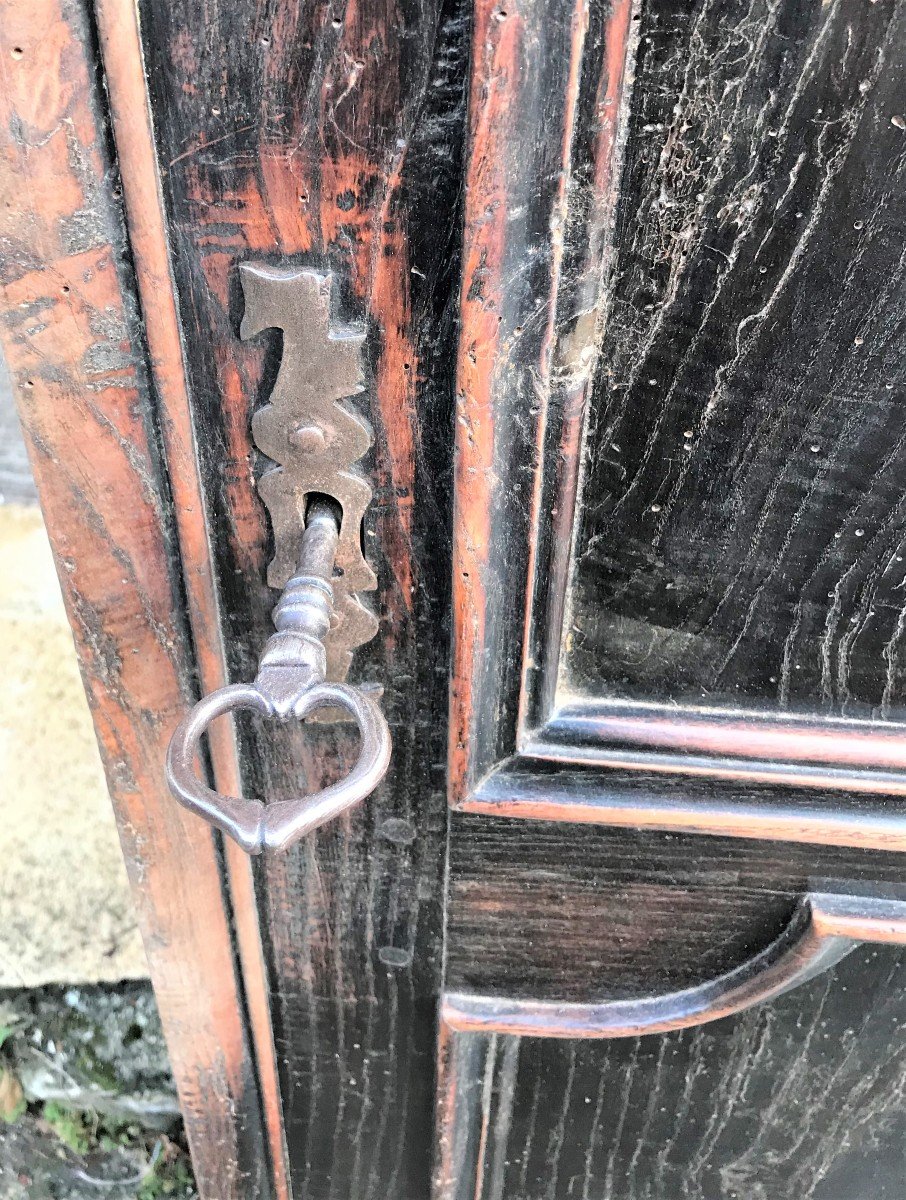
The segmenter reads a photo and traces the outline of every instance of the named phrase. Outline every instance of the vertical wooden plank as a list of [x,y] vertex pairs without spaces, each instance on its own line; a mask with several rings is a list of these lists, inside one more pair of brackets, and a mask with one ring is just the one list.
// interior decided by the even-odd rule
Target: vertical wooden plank
[[[365,532],[366,552],[378,575],[379,635],[353,662],[351,681],[380,681],[395,743],[390,775],[374,797],[289,853],[256,865],[272,994],[272,1012],[293,1188],[309,1197],[425,1196],[430,1185],[435,1003],[440,978],[444,848],[453,354],[467,19],[461,0],[353,6],[176,3],[143,7],[141,26],[166,201],[193,409],[231,679],[250,678],[269,628],[274,595],[264,582],[271,537],[253,480],[263,464],[252,450],[249,419],[270,388],[281,347],[274,333],[241,343],[238,264],[246,260],[303,264],[333,271],[338,320],[366,323],[370,387],[355,403],[373,422],[376,446],[366,468],[376,489]],[[274,799],[341,773],[352,749],[346,730],[321,726],[302,732],[239,723],[244,791]]]
[[[227,677],[218,598],[213,576],[205,500],[199,474],[161,191],[148,102],[137,10],[130,0],[94,0],[115,144],[122,181],[129,239],[149,351],[151,374],[165,415],[161,426],[187,595],[188,611],[202,692],[207,693],[225,685]],[[283,1124],[262,948],[250,861],[241,849],[227,838],[224,843],[235,928],[271,1159],[276,1200],[288,1198]],[[215,784],[223,794],[239,794],[241,787],[237,747],[231,722],[216,722],[208,737]]]
[[460,801],[478,778],[515,747],[519,722],[543,716],[535,691],[549,686],[556,671],[563,591],[569,555],[579,444],[588,382],[594,363],[617,181],[622,117],[633,44],[631,0],[580,0],[554,7],[545,0],[478,0],[473,41],[458,373],[454,550],[454,671],[450,752],[452,800]]
[[195,665],[186,623],[182,575],[162,469],[158,415],[146,370],[138,307],[125,257],[125,244],[89,13],[80,0],[5,0],[0,7],[2,250],[2,336],[97,730],[182,1104],[201,1193],[207,1200],[269,1195],[256,1081],[243,1021],[243,1007],[215,846],[208,830],[179,810],[166,792],[161,769],[169,729],[193,697]]

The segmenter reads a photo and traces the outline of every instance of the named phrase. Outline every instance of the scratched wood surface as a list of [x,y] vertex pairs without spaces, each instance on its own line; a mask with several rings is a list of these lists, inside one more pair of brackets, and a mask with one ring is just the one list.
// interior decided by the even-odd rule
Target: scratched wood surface
[[700,984],[740,965],[774,940],[788,924],[799,896],[810,889],[855,894],[895,894],[903,874],[903,854],[790,843],[563,824],[551,821],[518,821],[458,814],[452,820],[445,987],[449,990],[534,999],[591,1002],[602,999],[637,997]]
[[906,8],[895,0],[679,2],[655,0],[642,6],[634,89],[616,233],[613,283],[591,410],[588,463],[564,686],[595,695],[745,704],[880,718],[904,711],[904,384],[902,346],[906,308],[902,232],[904,219]]
[[101,749],[202,1195],[208,1200],[235,1200],[270,1195],[255,1073],[244,1025],[243,1005],[217,851],[209,831],[175,807],[161,775],[171,725],[195,696],[195,667],[175,525],[162,461],[161,416],[149,378],[139,305],[129,264],[117,173],[110,151],[105,98],[99,73],[90,6],[78,0],[6,0],[0,6],[0,331]]
[[[862,1200],[900,1195],[906,1179],[906,1132],[900,1098],[906,1077],[902,1029],[906,1016],[903,976],[906,953],[886,948],[860,948],[833,970],[769,1004],[698,1030],[605,1043],[563,1042],[446,1032],[438,1120],[447,1153],[438,1157],[437,1195],[444,1200],[567,1200],[660,1200],[664,1197]],[[897,886],[902,876],[902,856],[813,848],[732,840],[455,816],[452,844],[446,987],[509,997],[589,1001],[643,996],[700,983],[746,960],[778,935],[789,919],[797,895],[814,881],[867,893]]]
[[[275,595],[264,583],[271,534],[253,482],[263,465],[250,446],[250,414],[267,397],[281,353],[279,335],[266,333],[246,345],[238,340],[241,300],[236,268],[241,261],[297,263],[334,271],[338,321],[367,323],[368,392],[355,400],[374,425],[375,449],[364,465],[376,491],[366,519],[365,548],[380,580],[375,604],[381,631],[353,663],[349,681],[380,681],[395,747],[388,779],[366,804],[288,853],[256,866],[292,1189],[297,1197],[425,1197],[430,1173],[436,994],[439,988],[443,884],[452,403],[467,15],[459,3],[348,6],[182,3],[144,6],[142,24],[192,396],[231,677],[250,679],[268,630]],[[349,734],[323,725],[302,735],[249,724],[240,729],[245,793],[275,798],[327,780],[349,765]]]
[[[380,681],[396,747],[389,778],[364,806],[290,852],[255,865],[292,1195],[425,1200],[430,1184],[445,864],[449,624],[457,626],[451,771],[456,795],[513,745],[519,720],[543,711],[531,681],[556,664],[584,402],[592,385],[589,455],[564,683],[587,694],[697,700],[705,695],[860,715],[893,712],[897,701],[900,424],[892,359],[901,305],[897,173],[901,169],[903,17],[894,0],[733,4],[423,0],[405,6],[144,1],[141,25],[213,564],[230,678],[250,679],[270,625],[270,530],[253,481],[266,465],[250,446],[251,415],[272,387],[282,348],[276,333],[240,343],[239,262],[296,263],[334,271],[337,321],[366,323],[369,388],[360,400],[375,429],[365,547],[378,576],[379,636],[356,657],[350,679]],[[903,1176],[896,956],[878,951],[764,1010],[711,1030],[606,1047],[469,1039],[452,1110],[470,1127],[447,1177],[463,1196],[536,1197],[752,1196],[866,1200]],[[448,985],[551,998],[584,996],[601,982],[630,996],[708,977],[758,951],[785,925],[801,889],[826,876],[861,888],[892,886],[902,870],[894,855],[455,816],[450,851]],[[276,799],[336,778],[353,752],[343,727],[280,731],[249,720],[239,727],[243,791]],[[452,512],[454,425],[458,440],[456,520]]]
[[906,1116],[901,1099],[906,1080],[906,1044],[898,1033],[906,1015],[903,993],[906,954],[887,948],[857,950],[830,972],[769,1004],[700,1029],[600,1043],[454,1034],[446,1056],[458,1075],[459,1104],[446,1113],[448,1136],[459,1152],[440,1180],[442,1200],[666,1200],[897,1200],[906,1188]]

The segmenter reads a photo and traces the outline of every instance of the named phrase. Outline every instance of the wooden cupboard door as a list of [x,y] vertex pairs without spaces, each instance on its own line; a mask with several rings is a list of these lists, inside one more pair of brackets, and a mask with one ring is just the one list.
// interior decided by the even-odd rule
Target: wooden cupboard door
[[[8,0],[2,68],[11,81],[3,133],[5,339],[95,711],[188,1124],[199,1189],[205,1200],[249,1200],[253,1197],[427,1195],[430,1185],[447,812],[446,788],[452,444],[468,10],[461,4],[335,6],[178,3],[27,4]],[[253,677],[276,596],[265,581],[272,534],[255,483],[264,463],[251,441],[251,416],[270,394],[283,352],[278,330],[242,341],[239,266],[301,266],[332,274],[336,321],[365,328],[368,392],[357,400],[375,434],[364,468],[374,489],[362,540],[376,577],[380,634],[357,657],[351,681],[381,684],[395,748],[391,770],[379,795],[282,856],[256,862],[177,806],[164,785],[164,754],[173,727],[201,692]],[[250,722],[215,726],[209,743],[212,783],[224,793],[276,797],[341,776],[357,750],[347,725],[277,728]]]
[[[409,5],[103,0],[49,7],[10,0],[12,99],[3,143],[12,202],[7,278],[8,350],[91,686],[205,1199],[634,1200],[656,1197],[858,1200],[903,1194],[902,944],[905,940],[902,417],[904,8],[894,0],[717,4],[702,0],[429,0]],[[276,327],[243,339],[240,266],[311,269],[331,278],[332,320],[364,330],[365,389],[353,402],[374,433],[362,469],[374,491],[361,529],[379,632],[355,654],[349,681],[378,685],[395,746],[388,775],[368,800],[281,853],[254,859],[177,808],[163,788],[163,745],[196,694],[252,678],[270,630],[272,531],[256,485],[269,463],[252,442],[252,418],[270,399],[286,347]],[[335,782],[355,760],[355,737],[343,723],[275,726],[246,716],[210,736],[210,774],[219,791],[276,800]],[[73,415],[59,425],[60,379]]]

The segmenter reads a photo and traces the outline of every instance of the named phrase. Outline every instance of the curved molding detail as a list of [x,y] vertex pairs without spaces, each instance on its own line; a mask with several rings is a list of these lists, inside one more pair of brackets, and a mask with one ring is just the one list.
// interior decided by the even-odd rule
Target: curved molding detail
[[695,1026],[733,1015],[797,987],[834,965],[861,943],[906,945],[906,900],[811,892],[802,897],[790,922],[778,938],[751,959],[723,975],[696,986],[659,995],[588,1003],[511,999],[467,993],[444,993],[441,1019],[451,1030],[476,1033],[501,1033],[531,1037],[614,1038],[659,1033]]

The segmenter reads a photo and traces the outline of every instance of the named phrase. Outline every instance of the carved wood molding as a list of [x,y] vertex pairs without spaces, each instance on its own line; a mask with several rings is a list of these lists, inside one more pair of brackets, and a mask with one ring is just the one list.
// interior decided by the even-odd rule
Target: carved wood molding
[[[906,818],[886,794],[859,775],[851,792],[833,791],[820,770],[794,787],[778,788],[776,776],[765,779],[744,769],[748,764],[724,758],[719,773],[714,765],[655,754],[642,757],[616,751],[603,761],[597,755],[585,761],[571,752],[571,762],[533,754],[515,755],[501,763],[453,806],[454,810],[497,817],[680,831],[722,837],[752,838],[906,853]],[[732,788],[718,789],[712,785],[715,778],[732,781]]]
[[861,943],[906,945],[906,900],[815,892],[803,895],[786,929],[770,944],[748,961],[716,978],[685,989],[628,1000],[616,999],[586,1003],[541,1001],[458,992],[445,993],[441,1011],[442,1023],[453,1032],[496,1033],[530,1037],[589,1038],[633,1037],[687,1028],[730,1016],[785,993],[833,966]]

